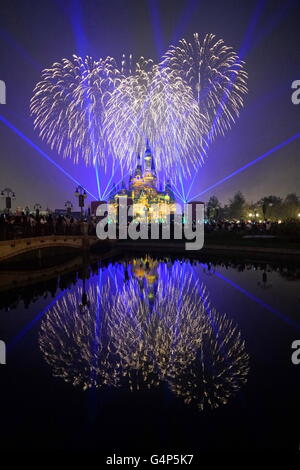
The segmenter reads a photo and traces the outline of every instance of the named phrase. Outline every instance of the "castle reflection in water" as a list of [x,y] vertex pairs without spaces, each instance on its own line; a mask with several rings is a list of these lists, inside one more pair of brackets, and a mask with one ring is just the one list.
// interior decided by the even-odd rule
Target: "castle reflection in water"
[[84,389],[104,387],[124,387],[134,390],[145,389],[167,384],[172,392],[187,404],[193,404],[201,410],[207,407],[215,408],[228,402],[246,382],[249,370],[249,358],[239,328],[226,313],[218,313],[211,304],[208,291],[195,275],[193,265],[188,261],[159,261],[147,256],[102,268],[96,275],[64,293],[48,311],[42,322],[39,337],[40,349],[45,359],[52,369],[53,375]]

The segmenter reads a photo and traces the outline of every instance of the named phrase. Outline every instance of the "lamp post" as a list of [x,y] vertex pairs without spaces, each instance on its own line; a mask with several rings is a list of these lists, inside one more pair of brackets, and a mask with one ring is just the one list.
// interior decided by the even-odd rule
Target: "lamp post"
[[2,198],[5,198],[5,212],[9,213],[11,208],[11,203],[12,199],[16,199],[14,198],[16,197],[14,191],[10,188],[7,187],[2,190],[0,194]]
[[72,210],[73,206],[72,202],[68,200],[67,202],[66,200],[65,206],[68,214],[70,215]]
[[42,207],[39,203],[36,203],[34,206],[35,213],[36,215],[36,219],[38,219],[40,211]]
[[77,196],[78,200],[78,204],[80,208],[81,212],[81,220],[83,220],[83,215],[84,201],[87,197],[87,195],[85,189],[81,186],[77,186],[75,193],[74,193],[76,198]]

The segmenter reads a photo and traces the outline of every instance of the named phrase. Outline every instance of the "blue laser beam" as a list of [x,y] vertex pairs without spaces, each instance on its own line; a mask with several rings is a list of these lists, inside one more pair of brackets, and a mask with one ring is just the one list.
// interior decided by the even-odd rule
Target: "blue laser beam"
[[172,35],[171,43],[173,44],[179,40],[183,36],[188,25],[195,14],[200,7],[201,3],[199,0],[187,0],[187,1],[183,8],[180,16],[178,22],[174,28]]
[[255,302],[265,309],[269,311],[271,313],[275,315],[281,320],[293,327],[299,330],[300,330],[300,325],[292,320],[275,308],[271,306],[259,298],[252,294],[248,291],[229,279],[221,274],[217,272],[214,272],[214,275],[221,279],[243,294],[248,298]]
[[51,307],[55,305],[58,300],[66,293],[67,289],[66,289],[62,291],[57,295],[55,297],[52,301],[27,324],[25,326],[8,344],[7,346],[7,350],[9,351],[14,348],[19,341],[35,326],[48,311]]
[[32,141],[24,134],[9,121],[2,115],[0,115],[0,121],[1,121],[9,128],[13,131],[20,137],[29,145],[33,148],[43,157],[47,160],[77,185],[80,185],[90,196],[96,200],[97,200],[97,196],[96,198],[90,191],[88,191],[86,187],[71,175],[63,168],[42,150]]
[[111,175],[109,179],[107,184],[103,193],[103,199],[109,194],[110,190],[110,185],[112,181],[113,178],[117,172],[121,165],[120,163],[119,163],[116,170],[114,169],[114,165],[111,171]]
[[183,200],[185,203],[186,201],[186,197],[184,192],[184,188],[183,184],[181,170],[179,176],[179,177],[182,190]]
[[[128,177],[126,176],[129,176],[131,172],[129,172],[127,173],[120,178],[115,185],[116,185],[116,187],[124,180],[126,180],[124,179]],[[104,200],[105,198],[105,197],[109,194],[105,192],[103,195]]]
[[97,185],[99,200],[102,200],[100,184],[100,182],[98,170],[98,165],[96,161],[95,166],[95,170]]
[[233,172],[202,191],[196,195],[189,199],[189,201],[199,197],[230,179],[234,176],[240,173],[272,154],[286,146],[300,137],[300,133],[297,133],[285,141],[279,144],[258,157]]
[[176,183],[172,183],[172,188],[173,190],[176,194],[179,199],[183,202],[184,202],[184,197],[180,192],[176,185],[174,184]]
[[159,5],[157,1],[155,0],[148,0],[148,9],[152,25],[152,27],[154,34],[154,39],[158,57],[160,58],[163,52],[163,46],[162,31],[160,17],[159,9]]

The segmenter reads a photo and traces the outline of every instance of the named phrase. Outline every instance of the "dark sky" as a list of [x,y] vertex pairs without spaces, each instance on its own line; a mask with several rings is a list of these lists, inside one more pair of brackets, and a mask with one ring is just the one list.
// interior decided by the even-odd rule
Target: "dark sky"
[[[101,0],[61,1],[57,0],[29,1],[3,0],[1,4],[0,27],[0,79],[5,81],[7,88],[7,103],[0,106],[0,114],[69,173],[83,183],[93,194],[97,194],[95,171],[82,165],[74,166],[70,160],[64,160],[44,144],[34,130],[29,111],[29,102],[35,83],[39,81],[41,70],[64,57],[71,57],[73,53],[87,54],[96,58],[109,55],[119,58],[123,52],[137,57],[141,55],[158,60],[161,52],[182,37],[191,38],[193,32],[214,33],[237,51],[243,52],[249,77],[249,92],[240,117],[230,132],[220,138],[211,146],[205,166],[198,173],[190,192],[193,196],[294,135],[300,131],[300,107],[291,103],[291,82],[300,78],[300,1],[255,0],[178,0],[168,1]],[[9,185],[17,194],[16,206],[32,205],[36,202],[55,208],[63,207],[65,200],[73,199],[74,183],[4,123],[0,121],[1,151],[0,189]],[[206,200],[214,193],[224,202],[237,190],[242,190],[248,199],[256,200],[265,195],[272,194],[283,196],[289,192],[299,192],[299,158],[300,140],[297,139],[199,198]],[[107,183],[108,175],[100,176],[100,184]],[[185,182],[185,190],[190,186]]]

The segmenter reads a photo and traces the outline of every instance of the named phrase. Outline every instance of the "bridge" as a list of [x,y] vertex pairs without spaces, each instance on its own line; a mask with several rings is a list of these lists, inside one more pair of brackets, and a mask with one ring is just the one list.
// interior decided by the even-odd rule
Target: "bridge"
[[100,241],[96,236],[88,236],[50,235],[48,236],[39,236],[28,238],[23,238],[1,241],[0,244],[0,262],[25,253],[46,248],[64,247],[82,250],[86,250]]

